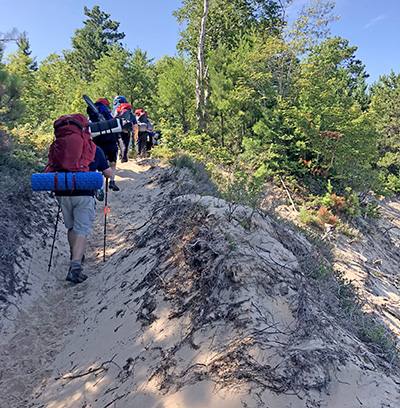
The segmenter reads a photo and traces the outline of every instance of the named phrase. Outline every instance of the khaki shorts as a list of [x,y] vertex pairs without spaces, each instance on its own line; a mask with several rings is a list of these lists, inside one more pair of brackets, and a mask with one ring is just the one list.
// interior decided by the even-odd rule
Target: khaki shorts
[[77,234],[87,236],[91,231],[95,218],[95,201],[93,196],[58,196],[57,199],[61,207],[65,226],[68,229],[72,229]]

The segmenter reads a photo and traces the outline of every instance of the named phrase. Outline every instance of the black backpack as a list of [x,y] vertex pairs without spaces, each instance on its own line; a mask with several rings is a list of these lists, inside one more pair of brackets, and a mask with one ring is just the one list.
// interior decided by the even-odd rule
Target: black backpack
[[107,132],[111,128],[116,127],[111,114],[101,101],[97,101],[93,104],[97,107],[98,112],[95,112],[89,105],[87,108],[87,112],[89,116],[89,119],[92,124],[98,124],[98,126],[91,126],[92,133],[100,132],[100,135],[94,136],[93,139],[96,145],[100,146],[100,145],[108,143],[116,143],[118,137],[116,133]]
[[151,122],[147,119],[147,117],[146,113],[142,113],[137,119],[139,132],[152,132],[153,128],[153,126]]

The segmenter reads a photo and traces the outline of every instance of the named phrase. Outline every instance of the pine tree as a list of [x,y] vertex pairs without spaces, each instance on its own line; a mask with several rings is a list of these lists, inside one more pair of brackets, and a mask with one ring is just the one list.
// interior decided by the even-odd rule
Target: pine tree
[[110,46],[117,42],[125,37],[125,33],[119,33],[118,30],[120,23],[110,20],[110,14],[101,11],[98,5],[91,10],[84,6],[84,14],[89,18],[83,22],[86,27],[75,30],[75,34],[72,40],[72,51],[65,51],[65,55],[67,62],[74,66],[78,71],[83,79],[90,80],[95,67],[95,61],[99,60],[103,54],[107,54]]
[[21,117],[24,111],[24,105],[20,99],[23,87],[21,79],[16,75],[10,74],[6,71],[0,68],[0,124],[10,124]]

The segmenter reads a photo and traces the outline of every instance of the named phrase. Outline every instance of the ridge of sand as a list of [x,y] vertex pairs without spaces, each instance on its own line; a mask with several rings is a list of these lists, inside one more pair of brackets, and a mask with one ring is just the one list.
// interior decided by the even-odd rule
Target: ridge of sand
[[[394,371],[390,373],[390,363],[382,363],[365,345],[339,324],[320,307],[317,284],[308,293],[305,287],[304,265],[316,261],[319,255],[315,248],[299,234],[280,226],[274,220],[243,207],[236,208],[233,222],[227,222],[228,203],[214,198],[193,195],[177,196],[176,191],[186,182],[185,175],[176,175],[173,170],[160,166],[152,159],[138,164],[133,161],[119,165],[117,180],[121,192],[109,192],[108,202],[111,212],[107,217],[107,243],[106,262],[102,262],[104,221],[102,204],[98,202],[96,226],[90,236],[86,270],[90,278],[81,285],[71,286],[65,279],[68,257],[64,226],[59,228],[54,256],[54,265],[49,275],[47,268],[52,236],[52,230],[27,242],[17,266],[29,276],[30,294],[16,300],[1,325],[0,360],[0,407],[14,408],[109,407],[171,408],[302,407],[356,408],[399,407],[400,403],[399,379]],[[365,291],[371,303],[384,302],[383,315],[394,332],[399,327],[398,292],[395,279],[399,235],[392,228],[373,250],[360,240],[350,245],[344,238],[336,237],[337,266],[354,275],[360,287],[369,278],[369,291]],[[382,203],[397,222],[400,208],[397,202],[388,200]],[[381,276],[370,277],[372,268],[378,269]],[[381,249],[391,244],[386,256]],[[391,228],[385,224],[379,228]]]

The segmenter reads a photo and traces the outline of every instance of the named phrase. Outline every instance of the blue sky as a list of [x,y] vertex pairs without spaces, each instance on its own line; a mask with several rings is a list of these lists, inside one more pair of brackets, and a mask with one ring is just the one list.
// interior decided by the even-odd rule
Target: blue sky
[[[147,0],[143,1],[133,0],[125,1],[83,0],[0,0],[0,33],[9,32],[14,26],[20,32],[27,31],[31,46],[32,54],[40,62],[53,52],[59,53],[63,50],[71,48],[71,38],[77,28],[82,28],[85,19],[83,7],[87,6],[90,10],[94,5],[99,5],[101,10],[111,15],[112,20],[120,22],[120,30],[127,34],[123,41],[129,50],[133,50],[138,47],[147,52],[149,57],[157,60],[165,54],[174,56],[180,28],[172,14],[181,4],[181,0]],[[336,0],[336,13],[342,17],[331,24],[331,33],[348,39],[351,45],[359,47],[355,55],[366,65],[366,70],[370,74],[369,83],[377,81],[380,75],[387,75],[393,69],[396,74],[400,74],[400,26],[399,22],[400,10],[400,0]],[[293,0],[293,12],[307,1],[305,0]],[[15,51],[15,46],[7,44],[6,54]]]
[[399,22],[400,10],[400,0],[336,0],[336,13],[342,17],[339,20],[332,23],[331,28],[332,35],[340,36],[349,40],[351,46],[357,46],[358,48],[356,55],[366,66],[366,70],[370,74],[369,83],[377,81],[380,75],[389,75],[392,69],[396,74],[400,74],[400,26]]
[[[179,38],[179,25],[171,14],[181,6],[181,0],[147,0],[143,1],[133,0],[124,1],[82,0],[0,0],[0,33],[9,32],[14,26],[20,32],[27,31],[31,46],[32,53],[40,62],[53,52],[61,53],[61,50],[71,49],[71,39],[74,35],[75,30],[83,27],[83,21],[88,18],[84,15],[84,5],[90,9],[97,4],[103,12],[110,14],[110,20],[120,22],[119,31],[127,34],[122,42],[126,44],[128,49],[133,50],[138,47],[147,52],[149,57],[159,59],[165,54],[174,56],[176,44]],[[7,45],[5,54],[14,51],[15,47]]]

